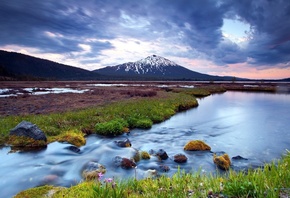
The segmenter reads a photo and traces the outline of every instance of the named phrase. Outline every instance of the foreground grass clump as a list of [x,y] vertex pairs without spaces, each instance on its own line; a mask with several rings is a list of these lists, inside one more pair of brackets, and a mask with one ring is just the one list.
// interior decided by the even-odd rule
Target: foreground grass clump
[[85,132],[86,134],[95,133],[103,135],[118,135],[129,130],[127,128],[150,128],[153,123],[161,122],[169,118],[177,112],[183,110],[189,109],[198,105],[197,100],[193,97],[187,94],[181,93],[176,93],[160,91],[156,97],[132,99],[120,101],[113,103],[108,103],[107,105],[81,110],[62,113],[55,113],[47,115],[34,115],[16,116],[0,117],[0,145],[6,143],[8,140],[9,131],[22,121],[25,120],[37,125],[46,135],[48,138],[48,143],[54,141],[61,141],[61,137],[63,137],[63,141],[67,141],[68,137],[62,135],[74,130]]
[[[290,151],[283,159],[282,159],[274,163],[266,164],[265,167],[245,172],[235,172],[231,170],[223,175],[203,175],[198,172],[192,174],[179,171],[170,178],[166,176],[162,176],[156,179],[148,179],[138,180],[132,179],[124,181],[116,181],[111,178],[107,178],[103,181],[95,180],[97,181],[84,182],[76,186],[68,188],[56,188],[54,192],[51,196],[52,198],[75,197],[128,197],[132,198],[137,197],[191,197],[207,197],[210,195],[217,197],[219,195],[225,197],[284,197],[290,196]],[[41,190],[42,195],[45,195],[52,190],[50,186],[45,187],[40,187],[24,191],[18,194],[16,198],[20,197],[33,198],[35,194]],[[47,192],[42,190],[47,188]]]

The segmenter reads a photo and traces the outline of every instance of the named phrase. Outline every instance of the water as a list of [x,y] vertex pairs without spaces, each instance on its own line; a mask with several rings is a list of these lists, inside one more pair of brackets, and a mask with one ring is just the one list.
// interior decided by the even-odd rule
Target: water
[[[112,138],[107,138],[94,135],[87,138],[87,144],[80,148],[80,153],[75,153],[68,149],[69,144],[63,144],[56,142],[51,144],[45,149],[40,151],[9,153],[10,147],[0,148],[0,187],[2,197],[11,197],[21,190],[45,184],[69,186],[79,183],[82,179],[81,174],[86,164],[91,161],[97,162],[104,165],[107,170],[105,178],[113,177],[121,179],[135,177],[135,169],[126,170],[116,166],[113,159],[117,156],[131,158],[137,150],[146,151],[163,149],[167,152],[169,159],[161,161],[156,157],[138,162],[136,172],[137,180],[146,177],[148,169],[156,169],[161,174],[172,175],[177,171],[178,166],[188,172],[200,171],[204,173],[214,173],[218,171],[212,161],[213,152],[221,153],[226,152],[231,157],[239,155],[248,160],[232,160],[232,169],[241,170],[251,167],[259,167],[265,163],[280,158],[290,147],[290,138],[289,127],[290,113],[289,109],[290,103],[290,95],[282,94],[231,92],[213,95],[199,100],[199,107],[177,114],[170,119],[162,123],[154,125],[150,130],[132,130],[130,134]],[[184,145],[190,140],[204,140],[212,148],[212,152],[189,152],[183,151]],[[115,145],[114,140],[123,140],[128,137],[132,144],[132,148],[121,148]],[[185,154],[188,158],[187,164],[178,164],[173,161],[173,156],[179,153]],[[164,173],[159,170],[159,165],[167,165],[171,171]]]

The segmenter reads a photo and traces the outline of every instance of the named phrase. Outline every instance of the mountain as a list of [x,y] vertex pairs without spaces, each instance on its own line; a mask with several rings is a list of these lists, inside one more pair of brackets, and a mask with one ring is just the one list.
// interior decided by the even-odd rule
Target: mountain
[[47,60],[34,57],[18,53],[0,50],[0,76],[6,76],[11,77],[17,79],[38,79],[61,80],[97,80],[101,76],[97,74],[87,70],[58,63]]
[[179,65],[174,62],[160,56],[152,55],[145,58],[135,62],[130,62],[114,66],[107,66],[107,67],[95,70],[93,71],[102,75],[106,75],[123,77],[130,78],[147,78],[163,80],[230,80],[234,77],[225,77],[213,76],[196,72],[188,69]]

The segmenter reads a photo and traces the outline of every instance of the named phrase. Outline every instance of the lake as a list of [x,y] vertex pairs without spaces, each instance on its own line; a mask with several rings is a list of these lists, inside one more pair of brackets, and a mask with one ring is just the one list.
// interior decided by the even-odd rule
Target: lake
[[[241,156],[245,159],[232,160],[232,169],[239,171],[263,166],[263,164],[280,158],[290,147],[289,123],[290,119],[290,94],[253,93],[245,92],[228,92],[221,94],[215,94],[208,97],[199,99],[199,107],[177,114],[168,120],[159,124],[155,124],[151,129],[147,130],[136,129],[131,131],[129,135],[125,134],[114,138],[109,138],[93,135],[87,137],[87,144],[80,148],[80,152],[76,153],[67,148],[71,145],[54,142],[45,149],[40,151],[9,153],[10,147],[0,148],[0,187],[2,197],[11,197],[21,190],[41,185],[49,184],[53,185],[70,186],[78,183],[82,180],[81,175],[82,171],[88,162],[94,161],[104,165],[107,170],[105,178],[131,178],[136,176],[138,180],[146,177],[149,169],[155,169],[158,173],[170,176],[176,172],[179,167],[187,172],[199,171],[203,174],[220,172],[212,162],[213,153],[228,153],[230,157]],[[157,157],[152,156],[150,160],[141,160],[135,169],[126,170],[116,166],[114,160],[116,156],[131,158],[137,150],[147,152],[152,149],[156,151],[162,149],[167,152],[169,159],[160,161]],[[192,152],[184,151],[183,147],[190,140],[202,140],[211,146],[211,152]],[[132,148],[119,148],[113,141],[118,140],[123,140],[127,138],[132,142]],[[180,153],[188,156],[188,161],[184,164],[178,164],[173,161],[173,156]],[[165,165],[171,169],[167,172],[162,172],[159,167]]]

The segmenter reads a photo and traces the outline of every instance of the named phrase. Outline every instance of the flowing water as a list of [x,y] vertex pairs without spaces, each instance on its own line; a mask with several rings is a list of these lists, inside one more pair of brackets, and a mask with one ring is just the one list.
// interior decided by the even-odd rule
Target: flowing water
[[[148,130],[133,129],[130,134],[112,138],[108,138],[92,135],[87,138],[87,144],[80,148],[80,152],[74,152],[69,149],[70,144],[63,144],[56,142],[49,144],[47,148],[40,151],[9,153],[10,147],[0,148],[0,185],[1,197],[11,197],[21,190],[41,185],[50,184],[54,185],[69,186],[76,184],[82,180],[82,171],[88,162],[97,162],[105,166],[107,171],[104,177],[121,179],[132,177],[139,179],[146,177],[149,169],[156,169],[159,173],[170,176],[176,172],[179,167],[188,172],[201,171],[201,173],[216,173],[217,169],[212,161],[213,152],[221,153],[226,152],[231,157],[240,155],[245,159],[232,160],[232,169],[239,170],[261,166],[265,163],[278,159],[290,148],[290,134],[289,130],[290,112],[290,94],[280,94],[234,92],[228,92],[221,94],[216,94],[199,100],[199,107],[180,113],[163,123],[157,124]],[[116,156],[131,158],[137,150],[143,151],[164,149],[170,157],[166,160],[160,161],[157,157],[153,157],[149,160],[142,160],[137,163],[137,168],[126,170],[116,166],[114,160]],[[187,152],[182,149],[189,140],[202,140],[211,146],[211,152]],[[119,148],[113,141],[118,140],[123,140],[128,137],[132,144],[132,148]],[[180,153],[184,154],[189,158],[186,164],[178,164],[173,161],[173,156]],[[160,165],[166,165],[171,169],[167,172],[160,172]]]

